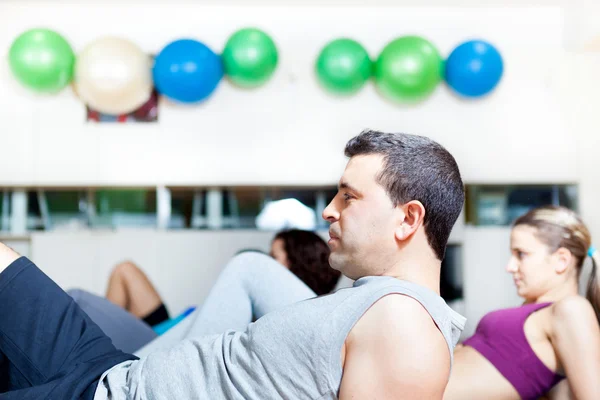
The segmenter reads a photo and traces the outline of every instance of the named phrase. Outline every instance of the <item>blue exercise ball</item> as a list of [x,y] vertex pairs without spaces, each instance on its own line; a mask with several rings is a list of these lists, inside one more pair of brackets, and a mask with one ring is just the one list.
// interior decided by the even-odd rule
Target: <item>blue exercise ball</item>
[[448,85],[460,95],[468,97],[479,97],[487,94],[495,88],[501,79],[503,72],[503,61],[501,56],[497,49],[491,44],[481,40],[472,40],[461,44],[452,51],[445,64],[445,79]]
[[184,103],[195,103],[206,99],[215,89],[223,76],[223,66],[220,57],[208,47],[202,43],[191,39],[180,39],[169,44],[156,56],[153,71],[154,83],[158,92],[173,100]]

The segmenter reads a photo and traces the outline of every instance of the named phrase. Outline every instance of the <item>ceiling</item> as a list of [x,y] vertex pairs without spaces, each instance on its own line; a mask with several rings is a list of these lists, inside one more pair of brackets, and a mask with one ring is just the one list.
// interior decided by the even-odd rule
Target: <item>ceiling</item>
[[210,5],[224,5],[247,6],[251,5],[288,6],[316,5],[329,6],[373,6],[422,7],[426,6],[441,7],[529,7],[538,6],[542,7],[571,5],[583,0],[532,0],[169,0],[48,0],[0,0],[0,3],[18,3],[23,5],[29,3],[60,3],[64,4],[73,3],[79,4],[92,3],[119,3],[123,4],[142,3],[147,5],[165,3],[169,4],[190,3]]

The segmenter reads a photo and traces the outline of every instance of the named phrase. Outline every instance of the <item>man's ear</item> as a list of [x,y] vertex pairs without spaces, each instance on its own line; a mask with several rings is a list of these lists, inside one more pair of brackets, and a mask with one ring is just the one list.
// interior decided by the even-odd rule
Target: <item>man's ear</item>
[[413,235],[424,222],[425,213],[425,209],[422,203],[416,200],[413,200],[402,205],[397,206],[398,220],[395,232],[395,236],[397,240],[404,241]]

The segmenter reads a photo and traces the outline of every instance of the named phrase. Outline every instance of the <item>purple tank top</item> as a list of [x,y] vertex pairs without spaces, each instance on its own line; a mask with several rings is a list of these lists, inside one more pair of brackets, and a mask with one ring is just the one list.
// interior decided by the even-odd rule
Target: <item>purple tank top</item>
[[523,400],[536,399],[546,393],[556,384],[565,378],[551,370],[539,359],[530,346],[525,335],[524,328],[525,321],[532,313],[548,306],[553,303],[541,303],[539,304],[530,304],[519,307],[501,310],[489,313],[480,321],[474,335],[462,343],[475,349],[494,365],[497,369],[515,388]]

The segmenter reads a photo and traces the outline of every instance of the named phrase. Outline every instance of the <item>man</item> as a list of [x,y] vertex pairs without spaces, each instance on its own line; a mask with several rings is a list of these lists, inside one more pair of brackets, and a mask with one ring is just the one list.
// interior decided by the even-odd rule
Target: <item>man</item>
[[367,131],[348,141],[345,152],[350,160],[340,181],[338,192],[322,216],[330,222],[330,265],[356,281],[353,287],[328,295],[304,301],[267,314],[243,331],[189,339],[168,351],[159,351],[139,360],[114,349],[97,327],[71,300],[30,262],[4,246],[0,250],[0,316],[0,385],[10,398],[146,399],[279,399],[441,399],[449,376],[453,349],[465,320],[453,312],[439,296],[440,269],[450,231],[462,208],[464,191],[458,168],[454,159],[443,147],[425,137]]

